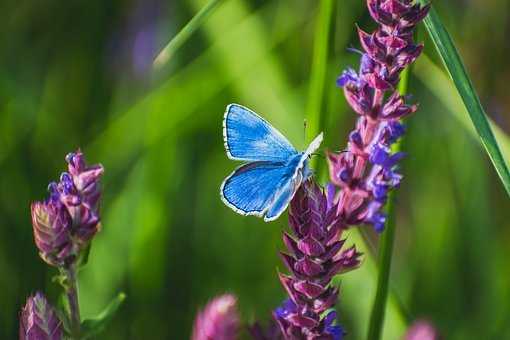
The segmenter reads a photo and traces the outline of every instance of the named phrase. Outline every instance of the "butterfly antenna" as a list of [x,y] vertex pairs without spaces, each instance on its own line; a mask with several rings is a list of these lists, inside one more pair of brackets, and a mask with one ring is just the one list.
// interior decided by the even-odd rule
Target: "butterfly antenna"
[[303,144],[306,144],[306,135],[307,121],[308,120],[304,119],[303,124]]

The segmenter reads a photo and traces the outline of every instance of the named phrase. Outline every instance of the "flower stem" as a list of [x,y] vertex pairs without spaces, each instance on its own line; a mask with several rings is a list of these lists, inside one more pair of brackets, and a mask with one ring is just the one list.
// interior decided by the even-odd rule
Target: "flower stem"
[[[325,117],[325,103],[327,98],[325,89],[328,81],[327,73],[334,31],[334,19],[336,1],[332,0],[321,0],[318,9],[314,41],[313,57],[311,71],[310,85],[306,113],[306,142],[309,143],[324,129]],[[311,159],[312,166],[319,172],[318,167],[320,163],[316,161],[316,157]]]
[[[391,264],[395,235],[395,211],[394,202],[396,192],[391,192],[388,201],[387,209],[388,215],[387,225],[381,237],[378,255],[378,268],[379,270],[376,295],[374,301],[370,318],[367,340],[379,340],[381,337],[389,288],[389,279],[391,268]],[[408,86],[410,67],[408,67],[402,72],[399,87],[399,91],[401,95],[405,95]],[[393,152],[400,152],[403,136],[393,147]]]
[[65,269],[66,281],[66,295],[68,300],[69,306],[68,314],[70,325],[71,338],[76,340],[80,340],[80,327],[81,321],[79,305],[78,296],[78,284],[76,272],[76,267],[73,263],[72,265]]

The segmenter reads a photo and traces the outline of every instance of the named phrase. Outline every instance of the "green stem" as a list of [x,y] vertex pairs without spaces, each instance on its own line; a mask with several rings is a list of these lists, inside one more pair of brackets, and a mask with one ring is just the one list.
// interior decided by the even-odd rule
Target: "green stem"
[[[395,235],[395,211],[394,202],[396,193],[394,190],[390,195],[388,201],[387,212],[388,218],[385,230],[381,237],[378,255],[378,266],[379,272],[378,277],[376,294],[373,305],[369,324],[367,340],[379,340],[381,337],[389,288],[389,280],[391,268],[392,257]],[[409,76],[409,67],[402,72],[399,87],[400,94],[404,95],[407,91]],[[394,152],[400,151],[402,143],[402,138],[393,147]]]
[[153,63],[153,68],[158,69],[165,65],[168,61],[173,55],[189,38],[205,21],[208,17],[213,11],[223,0],[210,0],[169,42],[158,55],[155,59]]
[[[325,116],[323,113],[325,110],[324,105],[326,97],[325,91],[327,79],[328,60],[330,55],[334,29],[333,28],[334,23],[333,16],[334,18],[336,0],[321,0],[319,6],[316,25],[310,83],[309,94],[306,112],[306,142],[310,142],[324,129]],[[317,167],[320,163],[314,158],[312,158],[312,167],[314,167],[319,174],[319,170]]]
[[72,339],[79,340],[81,331],[80,329],[81,321],[79,304],[78,297],[78,285],[76,267],[73,263],[68,268],[64,269],[64,273],[66,277],[66,285],[65,289],[69,305],[69,324]]

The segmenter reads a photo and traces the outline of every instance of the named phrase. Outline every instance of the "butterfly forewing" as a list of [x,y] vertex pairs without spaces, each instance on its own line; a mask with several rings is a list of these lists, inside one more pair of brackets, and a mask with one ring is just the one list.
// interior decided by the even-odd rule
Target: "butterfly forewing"
[[298,153],[297,151],[283,135],[262,118],[252,111],[242,106],[235,104],[230,104],[227,108],[224,119],[224,141],[227,154],[231,159],[246,161],[265,161],[286,163],[290,158]]

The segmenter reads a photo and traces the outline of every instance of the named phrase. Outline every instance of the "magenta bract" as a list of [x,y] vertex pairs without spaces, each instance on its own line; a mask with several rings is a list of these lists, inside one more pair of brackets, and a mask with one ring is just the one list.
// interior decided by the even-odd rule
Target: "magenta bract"
[[347,249],[343,248],[345,241],[341,239],[343,227],[342,221],[337,216],[336,209],[329,204],[327,196],[322,189],[314,182],[310,180],[301,185],[290,204],[289,217],[292,234],[283,234],[283,240],[289,252],[281,254],[284,263],[290,272],[290,275],[280,274],[280,280],[290,298],[279,308],[275,311],[274,315],[280,326],[285,338],[290,339],[339,339],[343,332],[340,326],[334,325],[335,314],[328,313],[326,317],[320,317],[335,304],[339,292],[338,288],[330,286],[332,277],[356,268],[360,263],[360,254],[354,247]]

